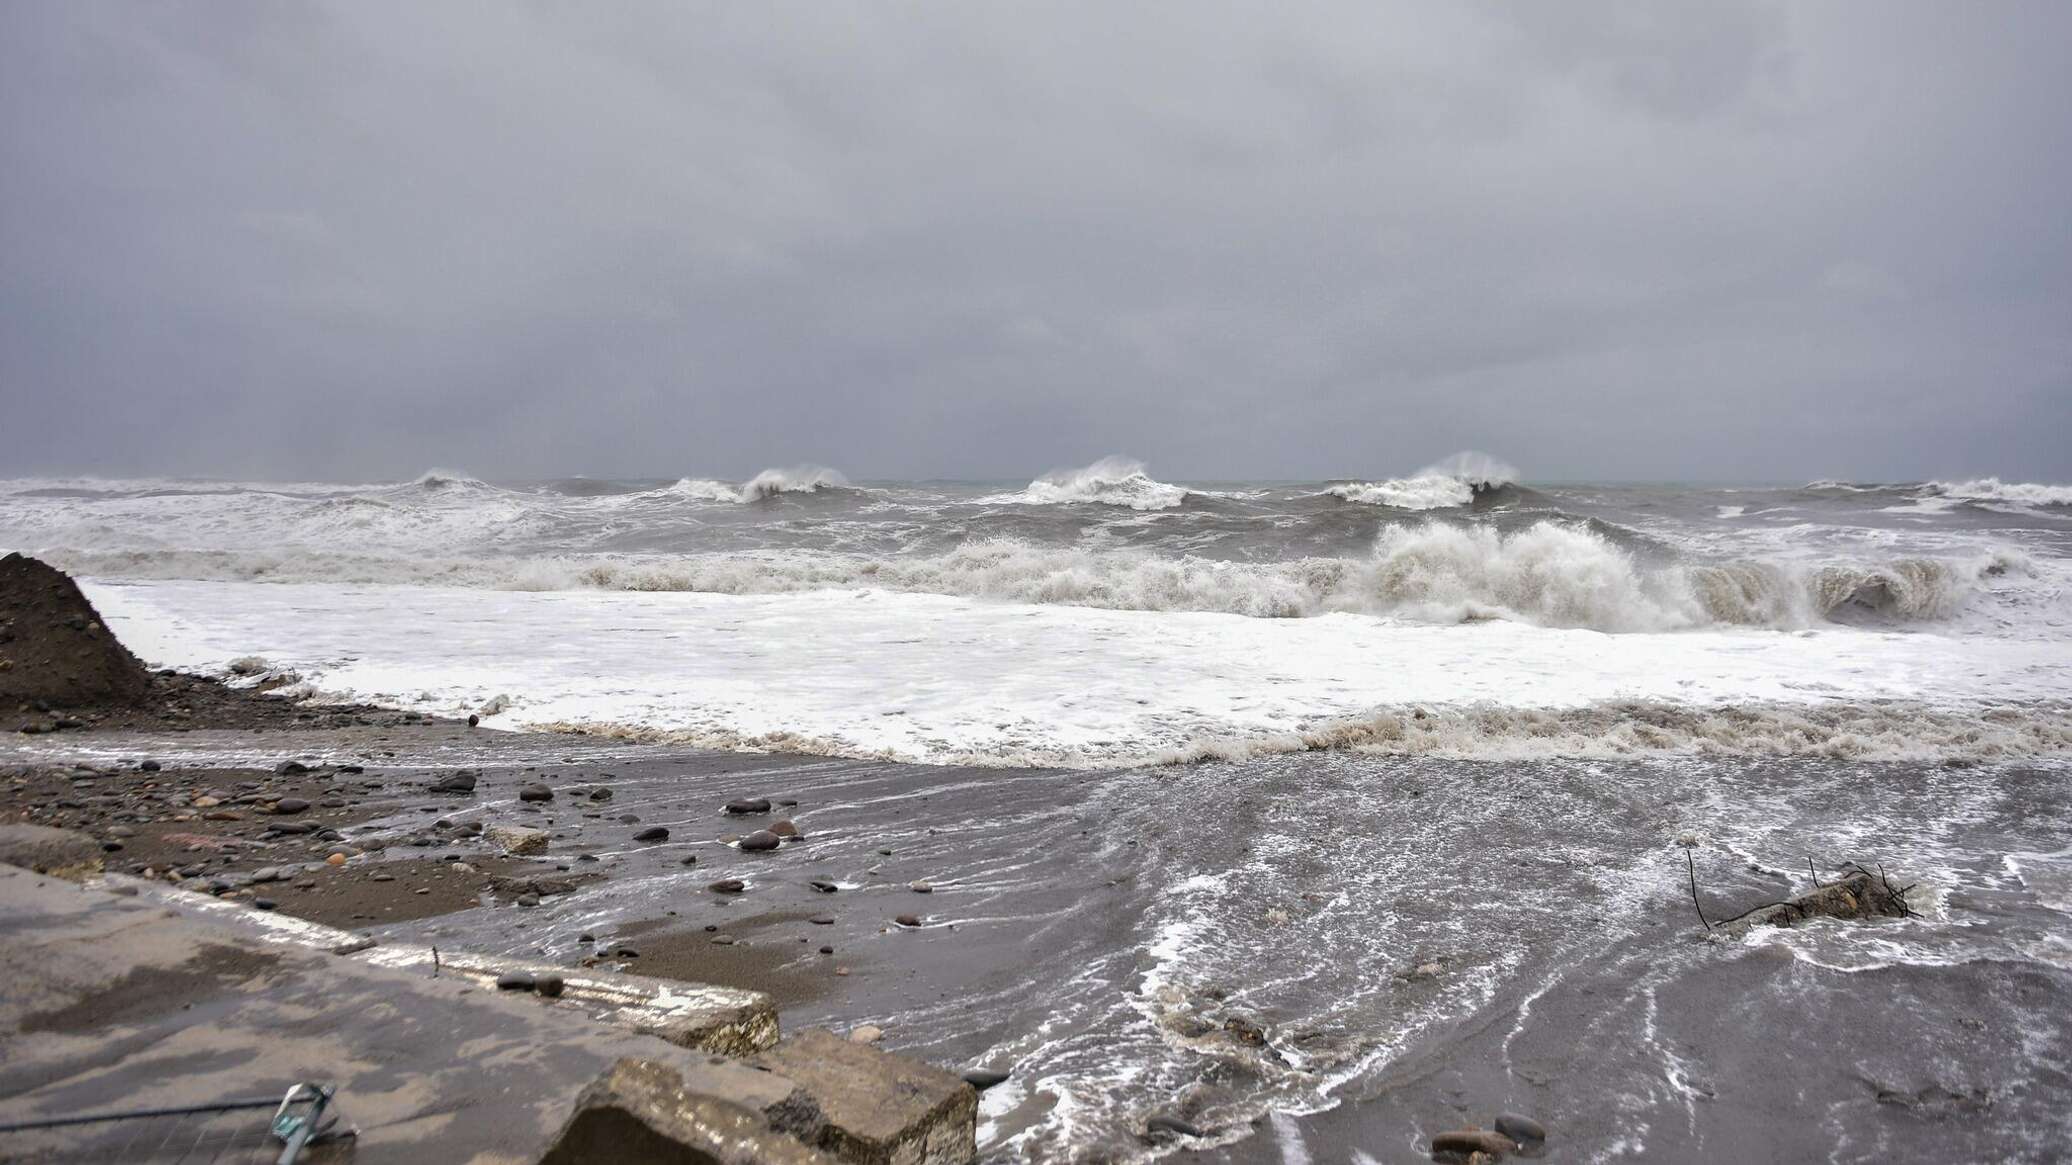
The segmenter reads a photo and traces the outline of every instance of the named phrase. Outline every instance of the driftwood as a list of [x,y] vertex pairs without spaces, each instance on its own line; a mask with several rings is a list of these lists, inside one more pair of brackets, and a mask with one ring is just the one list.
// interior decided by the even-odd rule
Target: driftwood
[[[1854,862],[1843,865],[1837,880],[1823,884],[1814,873],[1814,889],[1790,899],[1763,904],[1721,922],[1707,921],[1700,907],[1699,918],[1708,931],[1736,938],[1759,926],[1792,926],[1804,920],[1822,917],[1849,920],[1860,920],[1882,917],[1914,917],[1905,896],[1915,885],[1895,886],[1880,868],[1875,872]],[[1693,903],[1698,903],[1694,868],[1691,873]]]

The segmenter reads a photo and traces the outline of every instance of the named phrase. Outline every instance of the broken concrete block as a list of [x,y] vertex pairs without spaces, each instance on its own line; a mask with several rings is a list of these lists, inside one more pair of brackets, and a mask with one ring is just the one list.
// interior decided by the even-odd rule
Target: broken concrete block
[[751,1062],[789,1078],[817,1104],[827,1123],[813,1144],[852,1165],[964,1165],[976,1158],[975,1125],[978,1095],[970,1085],[946,1070],[850,1041],[823,1029],[810,1029],[786,1039]]
[[653,1061],[624,1058],[578,1097],[572,1113],[539,1165],[608,1165],[621,1162],[649,1162],[664,1165],[834,1165],[834,1159],[777,1130],[756,1107],[763,1097],[729,1097],[723,1090],[695,1091],[675,1069]]
[[543,853],[548,849],[549,836],[546,831],[522,826],[500,824],[488,826],[484,831],[484,837],[488,842],[501,848],[505,853],[513,855],[526,855]]
[[101,872],[103,851],[99,842],[80,832],[30,824],[0,825],[0,862],[77,882]]

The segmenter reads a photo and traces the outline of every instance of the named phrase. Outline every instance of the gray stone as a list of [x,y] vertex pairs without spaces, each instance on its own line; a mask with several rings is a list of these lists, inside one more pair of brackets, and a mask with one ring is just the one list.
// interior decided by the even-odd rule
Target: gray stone
[[1476,1129],[1441,1132],[1432,1138],[1430,1149],[1435,1156],[1443,1154],[1464,1157],[1478,1153],[1488,1154],[1499,1157],[1516,1151],[1518,1147],[1513,1141],[1499,1133]]
[[632,840],[639,842],[666,842],[670,836],[670,831],[666,828],[657,826],[642,830],[634,834]]
[[758,830],[742,838],[739,844],[741,850],[751,852],[760,852],[774,850],[782,843],[780,837],[772,831]]
[[528,855],[546,852],[550,838],[546,831],[522,826],[499,824],[486,827],[483,834],[486,840],[511,855]]
[[1155,1136],[1163,1134],[1193,1137],[1199,1137],[1204,1134],[1198,1127],[1179,1117],[1161,1114],[1148,1119],[1146,1125],[1147,1134]]
[[770,800],[759,798],[745,798],[727,802],[723,810],[730,815],[750,815],[768,813],[771,808]]
[[1543,1142],[1547,1136],[1545,1128],[1530,1118],[1516,1114],[1507,1113],[1498,1115],[1492,1124],[1496,1132],[1522,1144],[1529,1142]]
[[584,1090],[540,1165],[601,1165],[612,1162],[645,1162],[661,1165],[831,1165],[837,1161],[774,1128],[765,1115],[716,1095],[704,1094],[691,1087],[677,1070],[651,1060],[629,1058],[619,1061],[610,1072]]
[[963,1165],[975,1158],[976,1092],[957,1077],[941,1069],[841,1038],[826,1030],[812,1029],[793,1035],[751,1062],[793,1081],[816,1104],[827,1124],[810,1143],[846,1161],[869,1165]]
[[521,802],[547,802],[553,800],[554,796],[553,790],[543,783],[532,783],[524,786],[519,790],[518,797]]

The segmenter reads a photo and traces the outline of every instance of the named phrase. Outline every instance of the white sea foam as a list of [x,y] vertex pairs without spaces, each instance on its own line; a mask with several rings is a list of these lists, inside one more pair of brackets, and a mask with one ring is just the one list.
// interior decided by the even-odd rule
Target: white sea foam
[[1636,750],[1987,760],[2063,754],[2072,735],[2072,661],[2061,643],[1836,629],[1810,635],[1740,630],[1618,636],[1500,622],[1451,627],[1406,625],[1344,614],[1300,620],[1022,606],[877,591],[752,596],[487,592],[462,588],[158,582],[86,587],[112,626],[149,663],[217,670],[252,652],[330,695],[462,716],[506,695],[500,727],[575,723],[700,743],[936,762],[1115,764],[1324,748],[1472,755],[1625,755]]
[[1166,510],[1184,503],[1190,491],[1185,488],[1152,479],[1141,462],[1121,456],[1109,456],[1083,468],[1054,471],[1034,480],[1022,491],[979,499],[980,503],[1039,505],[1098,503],[1145,511]]

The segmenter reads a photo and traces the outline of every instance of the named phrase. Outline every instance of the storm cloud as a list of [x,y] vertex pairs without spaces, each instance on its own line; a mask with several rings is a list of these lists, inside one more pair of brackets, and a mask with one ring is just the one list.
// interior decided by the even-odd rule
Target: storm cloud
[[446,465],[489,478],[576,474],[744,476],[765,465],[820,461],[858,477],[1015,478],[1124,451],[1170,479],[1363,476],[1409,470],[1459,448],[1488,448],[1536,479],[1901,479],[1976,474],[2072,481],[2072,116],[2072,8],[2059,3],[1043,4],[86,3],[29,0],[0,6],[0,472],[380,478]]

